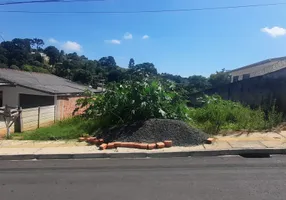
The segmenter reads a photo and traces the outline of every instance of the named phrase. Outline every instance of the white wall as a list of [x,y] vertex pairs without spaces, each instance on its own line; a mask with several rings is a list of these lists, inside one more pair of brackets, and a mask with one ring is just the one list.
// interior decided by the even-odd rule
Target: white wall
[[50,96],[54,96],[49,94],[45,93],[30,89],[19,86],[14,87],[2,86],[4,87],[0,87],[0,91],[4,92],[3,93],[3,106],[6,105],[15,107],[19,106],[19,94],[24,94],[37,95]]

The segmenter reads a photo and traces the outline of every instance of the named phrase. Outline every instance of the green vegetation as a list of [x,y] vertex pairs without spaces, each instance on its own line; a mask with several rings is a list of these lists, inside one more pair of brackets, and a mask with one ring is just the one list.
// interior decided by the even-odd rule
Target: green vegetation
[[241,104],[237,102],[228,101],[224,100],[219,96],[215,95],[216,96],[207,96],[201,100],[203,106],[199,108],[194,108],[190,109],[191,124],[203,130],[208,133],[213,134],[218,134],[222,130],[245,130],[249,131],[270,129],[278,125],[282,120],[282,113],[276,112],[274,103],[270,111],[264,111],[260,108],[256,109],[252,109]]
[[158,80],[145,77],[139,81],[126,81],[122,84],[119,83],[110,85],[106,92],[97,96],[90,94],[87,98],[79,100],[78,103],[81,107],[88,107],[85,112],[86,117],[97,120],[102,127],[107,127],[113,125],[126,125],[137,121],[150,119],[153,118],[187,120],[187,116],[186,114],[188,109],[185,103],[182,99],[179,94],[174,91],[174,85],[170,83],[163,84]]
[[109,88],[106,93],[98,96],[91,95],[85,99],[78,101],[79,105],[88,107],[84,116],[72,118],[64,121],[59,122],[52,126],[38,129],[34,131],[29,131],[24,133],[12,135],[14,139],[33,140],[63,140],[76,139],[81,136],[99,134],[106,128],[114,128],[141,120],[145,120],[153,118],[170,119],[179,119],[188,122],[191,126],[196,127],[210,134],[217,134],[224,130],[245,130],[250,131],[270,129],[278,125],[282,120],[282,114],[275,111],[275,103],[270,111],[265,112],[261,109],[251,109],[235,102],[223,100],[218,96],[207,96],[201,100],[202,106],[198,108],[187,108],[185,102],[180,100],[180,96],[172,90],[172,84],[163,86],[159,81],[145,79],[145,82],[127,82],[124,86],[116,84]]
[[94,124],[90,120],[84,119],[81,117],[76,117],[74,118],[68,119],[57,123],[49,127],[40,128],[36,130],[32,131],[28,131],[23,133],[16,134],[12,134],[12,135],[14,139],[33,140],[64,140],[77,139],[77,138],[85,135],[90,133],[95,129],[93,128]]

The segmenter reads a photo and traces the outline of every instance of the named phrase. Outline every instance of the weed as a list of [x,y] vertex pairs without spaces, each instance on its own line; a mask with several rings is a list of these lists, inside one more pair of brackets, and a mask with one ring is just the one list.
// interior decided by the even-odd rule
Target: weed
[[79,137],[86,135],[91,134],[94,129],[94,123],[90,120],[88,120],[82,117],[76,117],[74,118],[73,118],[58,122],[55,124],[49,127],[45,127],[32,131],[28,131],[23,133],[13,134],[13,138],[21,139],[26,140],[63,140],[76,139]]
[[256,109],[252,109],[237,102],[224,100],[219,96],[215,95],[213,96],[207,96],[201,99],[202,107],[195,109],[191,109],[190,114],[192,120],[191,124],[201,129],[210,134],[218,134],[221,130],[225,129],[230,130],[245,130],[250,131],[268,129],[278,125],[282,120],[282,114],[277,112],[274,104],[269,112],[265,112],[260,108]]

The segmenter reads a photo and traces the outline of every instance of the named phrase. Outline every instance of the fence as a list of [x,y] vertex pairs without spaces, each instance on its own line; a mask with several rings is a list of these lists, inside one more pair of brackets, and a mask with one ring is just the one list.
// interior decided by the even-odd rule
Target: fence
[[43,107],[40,107],[27,109],[23,109],[21,114],[20,117],[20,132],[32,130],[34,130],[38,128],[48,126],[54,123],[55,123],[55,106],[47,106]]
[[[0,138],[3,136],[5,136],[7,132],[7,128],[6,127],[5,122],[2,116],[0,116]],[[10,129],[10,132],[13,133],[14,131],[14,127],[13,125]]]

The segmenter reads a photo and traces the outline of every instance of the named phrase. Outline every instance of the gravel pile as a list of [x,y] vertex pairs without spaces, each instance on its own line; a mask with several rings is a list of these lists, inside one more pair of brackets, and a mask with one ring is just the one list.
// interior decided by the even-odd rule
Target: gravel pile
[[201,144],[208,138],[207,134],[197,129],[191,127],[183,121],[176,120],[156,119],[152,119],[144,122],[138,122],[130,126],[126,126],[116,130],[112,130],[109,134],[105,134],[106,138],[105,139],[110,141],[117,140],[115,141],[136,142],[145,142],[149,143],[158,142],[166,140],[173,140],[173,145],[178,146],[184,146],[197,145]]

